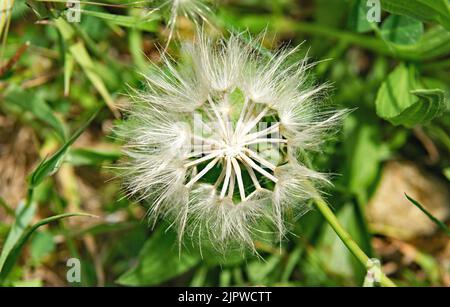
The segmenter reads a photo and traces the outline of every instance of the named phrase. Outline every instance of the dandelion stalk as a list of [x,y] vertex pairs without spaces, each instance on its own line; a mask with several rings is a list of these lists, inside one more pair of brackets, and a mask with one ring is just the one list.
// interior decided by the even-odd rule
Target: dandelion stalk
[[[339,222],[337,218],[328,205],[320,196],[315,199],[315,204],[318,209],[326,220],[345,245],[361,264],[366,267],[368,263],[369,258],[364,252],[352,238],[349,233],[345,230]],[[396,287],[395,283],[390,280],[387,276],[382,273],[380,283],[382,286],[389,287]]]

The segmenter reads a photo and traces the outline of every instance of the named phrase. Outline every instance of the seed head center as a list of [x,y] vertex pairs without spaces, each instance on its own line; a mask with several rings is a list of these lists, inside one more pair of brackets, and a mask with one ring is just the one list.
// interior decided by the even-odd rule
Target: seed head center
[[227,145],[225,149],[225,156],[232,158],[239,156],[240,153],[242,153],[242,146],[238,144],[235,144],[231,145]]

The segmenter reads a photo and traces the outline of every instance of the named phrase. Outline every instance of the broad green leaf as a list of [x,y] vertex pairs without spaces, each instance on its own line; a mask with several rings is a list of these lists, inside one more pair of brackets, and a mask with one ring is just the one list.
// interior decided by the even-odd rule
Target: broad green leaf
[[0,272],[2,272],[5,262],[10,253],[29,224],[34,216],[36,209],[36,204],[32,203],[26,207],[25,203],[21,203],[16,210],[16,218],[9,232],[5,242],[2,248],[0,259]]
[[368,118],[364,118],[364,113],[358,110],[345,121],[344,129],[345,137],[344,143],[346,156],[343,180],[346,187],[350,192],[357,196],[360,202],[365,203],[370,196],[369,192],[376,183],[379,173],[379,167],[381,162],[388,156],[389,152],[387,145],[382,142],[382,136],[378,127],[378,123]]
[[[299,263],[302,271],[306,276],[301,279],[305,280],[307,285],[316,285],[319,283],[322,285],[342,285],[344,277],[347,285],[350,280],[359,284],[362,280],[365,274],[365,267],[354,256],[339,237],[329,223],[324,223],[317,241],[314,241],[313,248],[308,248],[307,253],[307,257]],[[336,211],[336,217],[343,228],[348,229],[350,237],[370,256],[370,251],[364,248],[366,237],[356,225],[358,224],[358,219],[352,203],[347,203]],[[339,204],[335,202],[332,207],[336,208]]]
[[440,228],[449,236],[450,236],[450,229],[446,224],[442,222],[431,214],[431,213],[417,201],[412,198],[405,193],[406,198],[414,205],[419,209],[433,222]]
[[247,274],[249,278],[253,285],[264,284],[269,283],[270,274],[274,271],[281,261],[282,259],[281,254],[273,255],[264,260],[258,259],[251,262],[246,266],[247,270]]
[[396,125],[403,125],[407,127],[411,127],[418,124],[423,124],[427,123],[436,117],[441,115],[446,109],[446,105],[444,92],[439,89],[423,89],[419,88],[419,82],[416,78],[414,66],[408,66],[404,64],[400,64],[388,77],[386,81],[381,86],[378,92],[376,100],[376,110],[378,115]]
[[349,28],[359,33],[363,33],[368,32],[372,30],[372,26],[371,24],[367,19],[367,11],[368,9],[366,0],[355,0],[353,3],[350,14],[349,19]]
[[392,119],[394,121],[399,122],[406,126],[411,127],[417,124],[422,123],[427,123],[434,118],[439,116],[446,110],[445,95],[443,90],[437,89],[420,89],[416,90],[412,90],[409,92],[419,98],[418,102],[412,105],[407,108],[400,114]]
[[383,39],[389,42],[402,45],[410,45],[415,43],[419,41],[423,34],[424,30],[423,24],[419,20],[405,16],[397,15],[390,15],[383,23],[381,30],[381,35]]
[[435,22],[440,24],[448,30],[450,30],[450,6],[448,0],[381,0],[381,4],[383,9],[391,13],[411,17],[422,21]]
[[22,234],[17,242],[11,251],[8,255],[0,272],[0,282],[6,278],[15,264],[19,256],[21,251],[28,240],[31,236],[38,228],[42,226],[61,219],[76,216],[95,217],[94,215],[83,213],[67,213],[63,214],[57,215],[51,217],[40,220],[40,221],[32,226],[24,232]]
[[219,17],[225,23],[224,19],[232,19],[232,23],[237,25],[241,28],[247,28],[254,32],[262,31],[268,27],[275,32],[285,32],[288,30],[303,33],[307,33],[313,36],[324,37],[333,40],[339,40],[340,42],[352,44],[371,50],[377,53],[396,57],[409,60],[428,60],[447,55],[450,51],[450,32],[440,26],[435,26],[426,31],[422,38],[416,44],[410,45],[398,45],[388,46],[384,42],[377,38],[355,33],[348,31],[342,31],[335,27],[328,27],[318,23],[304,22],[288,19],[284,17],[278,17],[271,15],[246,14],[245,17],[233,15],[229,15],[223,16],[223,12]]
[[63,123],[54,115],[52,110],[45,101],[38,96],[30,92],[21,89],[17,87],[13,86],[7,93],[5,99],[8,102],[14,104],[20,108],[24,112],[31,112],[34,116],[54,129],[60,139],[64,141],[66,137],[65,129]]
[[[319,242],[317,242],[316,249],[317,255],[321,261],[323,266],[323,269],[332,273],[351,278],[354,276],[354,267],[352,261],[352,255],[340,239],[329,225],[327,225],[322,229],[322,233]],[[354,217],[354,213],[351,206],[346,205],[339,211],[337,215],[339,222],[347,228],[350,222]]]
[[42,231],[36,233],[31,242],[30,251],[32,259],[34,263],[39,263],[43,257],[54,251],[56,246],[54,240],[54,236],[48,231]]
[[140,253],[137,265],[119,277],[116,283],[129,286],[147,286],[159,284],[184,273],[195,266],[199,262],[199,258],[190,254],[186,251],[179,252],[176,233],[170,229],[166,231],[164,227],[161,227],[152,234],[145,244]]
[[393,45],[392,47],[396,54],[401,57],[414,60],[426,60],[444,56],[450,54],[450,31],[445,29],[440,26],[435,26],[434,28],[428,29],[422,37],[417,43],[410,45]]
[[72,136],[62,147],[49,158],[42,161],[33,172],[30,176],[29,180],[30,188],[34,188],[43,181],[46,177],[51,175],[56,172],[63,160],[63,158],[68,149],[76,140],[83,132],[89,125],[96,116],[98,112],[97,110]]

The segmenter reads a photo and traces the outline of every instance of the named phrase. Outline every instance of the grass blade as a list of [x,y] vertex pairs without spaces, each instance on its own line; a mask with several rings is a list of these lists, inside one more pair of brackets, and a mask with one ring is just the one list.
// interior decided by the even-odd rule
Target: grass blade
[[52,110],[45,100],[38,96],[34,95],[30,92],[20,89],[19,87],[13,86],[8,92],[5,98],[6,101],[17,106],[24,112],[30,111],[36,118],[45,123],[49,126],[53,128],[60,140],[64,142],[66,138],[66,134],[64,125],[59,118],[54,115]]
[[4,49],[6,45],[6,40],[9,29],[11,18],[11,13],[13,8],[14,2],[14,0],[0,0],[0,39],[1,43],[0,52],[0,60],[2,59],[4,51]]
[[424,208],[420,203],[409,196],[405,193],[406,198],[414,205],[418,208],[433,222],[440,228],[449,236],[450,236],[450,229],[442,222],[435,217]]
[[30,184],[30,188],[32,189],[40,183],[48,176],[52,175],[59,167],[65,154],[69,148],[83,132],[89,125],[96,116],[98,112],[97,110],[72,136],[59,150],[48,159],[44,159],[33,172],[30,176],[29,182]]
[[16,210],[16,217],[15,221],[10,230],[7,237],[2,249],[0,256],[0,272],[2,272],[5,263],[8,256],[22,235],[34,216],[36,209],[36,205],[33,203],[27,207],[23,201]]
[[77,62],[82,68],[88,78],[103,98],[106,104],[110,109],[113,114],[116,118],[120,118],[120,114],[117,109],[112,98],[100,76],[96,72],[95,66],[92,60],[84,46],[82,42],[79,42],[69,47],[71,53]]
[[76,216],[97,217],[91,214],[81,213],[66,213],[64,214],[57,215],[50,217],[46,218],[42,220],[35,224],[22,234],[22,235],[8,255],[0,272],[0,282],[2,282],[7,276],[13,267],[17,260],[23,247],[27,241],[31,236],[38,228],[42,226],[61,219]]

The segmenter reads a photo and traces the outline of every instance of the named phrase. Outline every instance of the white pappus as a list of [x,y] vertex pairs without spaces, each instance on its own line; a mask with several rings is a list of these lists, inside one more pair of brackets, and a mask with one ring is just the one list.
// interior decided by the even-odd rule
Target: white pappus
[[124,150],[123,175],[127,194],[150,204],[149,215],[151,219],[166,218],[178,229],[180,240],[185,236],[211,243],[217,248],[226,249],[232,245],[254,247],[254,241],[267,237],[267,233],[276,234],[272,239],[280,239],[286,231],[286,215],[295,215],[306,210],[306,201],[318,195],[318,185],[328,182],[327,176],[306,167],[298,158],[300,151],[318,148],[327,134],[336,130],[345,110],[323,111],[325,85],[313,85],[306,80],[309,67],[306,58],[292,63],[291,59],[299,49],[282,49],[270,56],[259,53],[259,41],[244,39],[242,35],[231,35],[227,38],[210,39],[200,32],[193,43],[182,47],[182,63],[178,64],[163,56],[163,65],[146,77],[146,90],[133,92],[132,97],[134,101],[127,110],[128,118],[118,126],[117,133],[125,141]]

